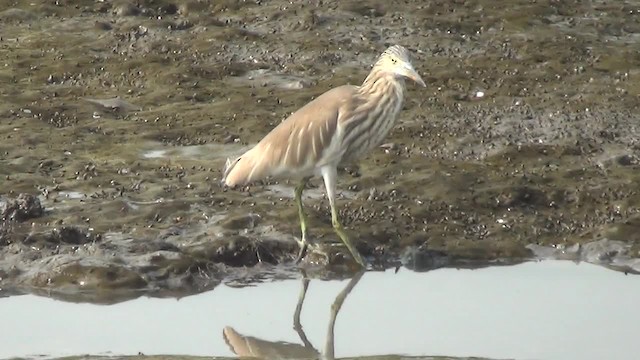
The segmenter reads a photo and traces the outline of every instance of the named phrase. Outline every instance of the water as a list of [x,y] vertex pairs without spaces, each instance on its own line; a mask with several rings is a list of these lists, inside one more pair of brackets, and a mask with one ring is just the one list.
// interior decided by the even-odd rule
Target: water
[[[285,357],[287,351],[313,353],[311,346],[321,353],[334,348],[336,357],[398,354],[421,355],[473,356],[504,359],[633,359],[640,353],[637,331],[640,319],[636,301],[640,298],[640,278],[589,264],[564,261],[541,261],[506,267],[494,267],[472,270],[443,269],[422,273],[407,270],[365,273],[358,282],[311,280],[304,301],[300,320],[303,332],[309,343],[307,349],[293,326],[293,317],[303,283],[301,279],[272,282],[253,287],[234,288],[223,285],[209,292],[180,299],[142,298],[114,305],[75,304],[29,295],[0,298],[0,358],[41,355],[58,356],[85,354],[132,355],[172,354],[237,357],[223,337],[223,329],[230,336],[251,336],[249,339],[231,339],[230,344],[249,344],[254,351],[265,351]],[[355,286],[345,299],[336,321],[334,343],[328,341],[331,304],[349,283]],[[282,341],[300,345],[283,346]]]
[[148,141],[142,144],[141,157],[144,159],[158,159],[169,158],[175,160],[219,160],[237,156],[241,154],[243,150],[247,150],[249,147],[232,144],[220,144],[212,143],[201,145],[179,146],[181,147],[170,146],[157,142]]

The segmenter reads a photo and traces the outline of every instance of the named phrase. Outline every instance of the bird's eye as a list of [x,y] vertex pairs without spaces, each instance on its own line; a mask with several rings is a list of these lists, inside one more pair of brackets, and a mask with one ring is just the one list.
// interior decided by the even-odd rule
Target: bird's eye
[[394,64],[398,61],[394,58],[391,59],[392,63],[394,63]]

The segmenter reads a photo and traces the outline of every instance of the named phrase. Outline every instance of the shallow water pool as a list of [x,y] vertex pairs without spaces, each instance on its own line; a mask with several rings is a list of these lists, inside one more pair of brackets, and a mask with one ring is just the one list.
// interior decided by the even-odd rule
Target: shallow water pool
[[[100,305],[69,303],[31,295],[0,298],[0,357],[55,357],[86,354],[101,355],[148,355],[159,354],[234,357],[245,355],[286,358],[324,355],[342,357],[383,355],[436,356],[530,359],[635,359],[640,353],[637,331],[640,317],[636,302],[640,297],[640,278],[589,264],[564,261],[540,261],[517,265],[476,269],[442,269],[421,273],[406,270],[366,273],[351,280],[337,281],[310,280],[305,297],[301,291],[306,284],[302,279],[276,281],[250,287],[236,288],[223,285],[209,292],[180,299],[141,298],[113,305]],[[336,299],[344,301],[335,321],[335,335],[331,336],[331,309]],[[302,304],[299,325],[294,327],[296,306]]]

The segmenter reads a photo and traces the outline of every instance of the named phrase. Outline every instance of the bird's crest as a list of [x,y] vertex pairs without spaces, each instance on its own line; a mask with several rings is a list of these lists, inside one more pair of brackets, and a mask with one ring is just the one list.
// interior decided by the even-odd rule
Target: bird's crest
[[405,62],[410,62],[410,55],[408,50],[404,47],[400,45],[393,45],[388,48],[384,51],[380,57],[380,58],[393,57]]

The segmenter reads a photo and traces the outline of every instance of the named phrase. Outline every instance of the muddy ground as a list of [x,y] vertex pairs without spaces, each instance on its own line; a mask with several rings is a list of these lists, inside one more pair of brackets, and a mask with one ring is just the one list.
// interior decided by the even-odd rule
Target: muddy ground
[[[0,0],[0,192],[3,217],[0,229],[0,286],[6,294],[29,291],[77,296],[79,289],[92,301],[117,301],[121,290],[136,289],[159,297],[208,290],[224,279],[249,282],[293,273],[299,227],[290,182],[268,181],[238,192],[221,188],[219,181],[224,160],[247,149],[289,114],[321,92],[345,83],[361,84],[375,58],[390,44],[401,44],[412,50],[414,66],[427,82],[426,90],[412,84],[398,124],[383,146],[355,167],[341,171],[339,205],[342,218],[361,251],[377,269],[408,262],[419,268],[517,262],[532,257],[532,246],[550,246],[560,250],[595,241],[616,241],[617,247],[602,256],[636,258],[640,249],[640,125],[637,113],[640,102],[640,1],[318,1],[304,2],[274,1],[22,1]],[[306,199],[313,238],[322,243],[336,242],[321,181],[315,180]],[[313,253],[302,263],[328,277],[355,267],[343,248],[331,247],[329,258]]]

